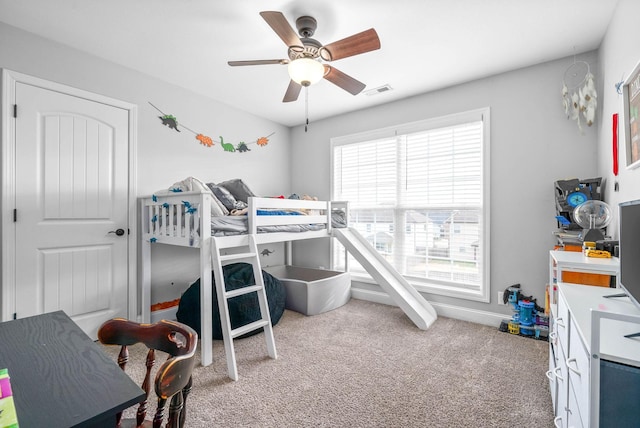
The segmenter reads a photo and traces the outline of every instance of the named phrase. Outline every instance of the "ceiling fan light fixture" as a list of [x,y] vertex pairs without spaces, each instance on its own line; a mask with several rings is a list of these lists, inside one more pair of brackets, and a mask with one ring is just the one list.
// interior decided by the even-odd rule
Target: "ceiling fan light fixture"
[[318,61],[314,59],[305,57],[292,60],[288,66],[288,71],[290,79],[303,86],[309,86],[321,80],[325,73],[324,66]]

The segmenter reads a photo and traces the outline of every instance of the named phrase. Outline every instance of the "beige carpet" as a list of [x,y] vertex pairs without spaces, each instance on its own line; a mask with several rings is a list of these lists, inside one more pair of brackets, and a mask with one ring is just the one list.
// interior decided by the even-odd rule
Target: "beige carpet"
[[[214,341],[214,363],[208,367],[201,367],[198,359],[194,374],[194,389],[188,400],[187,427],[397,427],[553,427],[552,408],[546,372],[548,365],[548,343],[499,332],[496,328],[440,317],[428,331],[417,329],[399,308],[352,299],[347,305],[331,312],[309,317],[287,310],[274,330],[279,359],[268,358],[263,334],[235,341],[239,378],[236,383],[227,378],[222,341]],[[143,347],[132,347],[132,355],[144,353]],[[116,347],[106,347],[115,360]],[[135,369],[142,373],[141,362]]]

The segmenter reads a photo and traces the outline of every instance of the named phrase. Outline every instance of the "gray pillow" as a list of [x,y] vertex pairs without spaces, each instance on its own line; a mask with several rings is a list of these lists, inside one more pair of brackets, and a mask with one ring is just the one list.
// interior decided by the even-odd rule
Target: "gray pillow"
[[225,216],[229,215],[229,211],[218,198],[217,198],[214,193],[212,200],[213,199],[211,206],[212,216]]
[[207,183],[207,185],[211,190],[218,200],[223,204],[226,209],[230,211],[234,209],[237,202],[234,196],[225,188],[221,186],[217,185],[213,183]]
[[241,179],[233,179],[218,184],[218,186],[224,187],[227,190],[234,196],[236,200],[248,203],[248,197],[256,196]]

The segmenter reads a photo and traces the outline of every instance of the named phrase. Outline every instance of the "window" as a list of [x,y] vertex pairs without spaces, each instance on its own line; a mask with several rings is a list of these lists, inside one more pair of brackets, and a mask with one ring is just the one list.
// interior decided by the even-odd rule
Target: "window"
[[[359,231],[383,257],[421,291],[485,301],[489,301],[489,108],[350,136],[332,138],[332,199],[349,201],[350,225]],[[353,258],[348,257],[346,263],[354,278],[367,280],[367,273]],[[334,245],[333,261],[335,268],[344,268],[345,260],[344,248]]]

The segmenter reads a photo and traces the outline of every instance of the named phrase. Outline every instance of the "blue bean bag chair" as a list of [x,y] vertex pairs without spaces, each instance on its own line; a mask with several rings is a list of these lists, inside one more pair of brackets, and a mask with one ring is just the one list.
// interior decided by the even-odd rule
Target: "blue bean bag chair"
[[[231,325],[232,330],[260,319],[260,312],[258,298],[256,292],[243,295],[228,300]],[[176,316],[178,321],[188,325],[201,335],[200,308],[200,279],[198,279],[185,291],[181,297]],[[272,325],[276,325],[284,313],[286,296],[286,290],[281,281],[266,272],[262,271]],[[246,286],[255,284],[252,266],[247,263],[235,263],[223,266],[223,273],[228,291]],[[213,339],[218,340],[223,339],[217,300],[217,294],[214,287],[212,291],[212,301],[213,313],[212,320]],[[260,333],[263,329],[258,329],[241,336],[240,338],[246,337]],[[212,282],[215,288],[215,279],[212,272]]]

